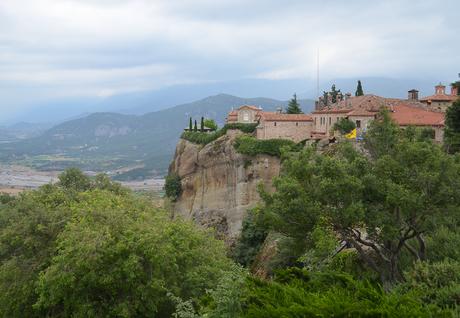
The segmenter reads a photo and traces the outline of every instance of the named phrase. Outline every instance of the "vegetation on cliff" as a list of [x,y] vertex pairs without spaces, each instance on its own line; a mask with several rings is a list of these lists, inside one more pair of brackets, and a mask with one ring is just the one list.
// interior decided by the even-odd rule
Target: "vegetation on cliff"
[[214,132],[210,133],[206,133],[198,131],[186,131],[182,133],[181,138],[196,144],[201,144],[205,145],[211,142],[216,140],[226,134],[227,130],[239,130],[245,133],[253,133],[258,125],[257,123],[252,124],[234,123],[230,123],[232,124],[227,124],[222,128]]
[[294,142],[290,140],[280,139],[273,139],[261,140],[250,136],[243,135],[237,137],[235,141],[234,146],[237,152],[243,154],[251,156],[255,156],[259,154],[263,154],[280,157],[282,152],[283,147],[290,150],[299,149],[303,147],[303,145],[299,145]]

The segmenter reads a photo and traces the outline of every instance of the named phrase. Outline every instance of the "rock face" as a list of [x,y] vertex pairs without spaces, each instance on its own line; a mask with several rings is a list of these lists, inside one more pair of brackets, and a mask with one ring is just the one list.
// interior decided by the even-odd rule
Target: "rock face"
[[170,166],[170,173],[176,173],[181,179],[183,192],[174,206],[174,213],[193,220],[202,226],[215,228],[218,234],[224,238],[230,246],[238,236],[242,226],[242,221],[247,210],[255,206],[260,199],[257,190],[258,183],[263,183],[267,189],[272,189],[272,177],[279,175],[280,167],[280,160],[275,157],[264,155],[259,155],[254,158],[237,153],[233,146],[234,139],[242,132],[229,130],[226,135],[204,146],[194,144],[185,140],[181,139],[177,146],[174,159]]

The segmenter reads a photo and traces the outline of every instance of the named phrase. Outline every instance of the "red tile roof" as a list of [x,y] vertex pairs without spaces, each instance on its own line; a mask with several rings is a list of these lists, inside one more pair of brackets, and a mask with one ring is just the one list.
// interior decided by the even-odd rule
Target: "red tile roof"
[[261,109],[260,107],[253,105],[243,105],[238,108],[239,109],[248,108],[253,110],[260,111]]
[[409,125],[418,126],[444,126],[444,114],[439,112],[432,111],[413,106],[409,104],[400,104],[394,106],[390,114],[393,119],[401,126],[411,126]]
[[313,121],[312,117],[310,115],[302,114],[287,114],[272,112],[260,112],[259,116],[262,120],[269,121],[285,121],[298,122],[309,121]]
[[421,99],[419,100],[424,102],[433,101],[437,101],[452,102],[459,98],[459,96],[454,95],[440,94],[436,94],[434,95],[428,96]]

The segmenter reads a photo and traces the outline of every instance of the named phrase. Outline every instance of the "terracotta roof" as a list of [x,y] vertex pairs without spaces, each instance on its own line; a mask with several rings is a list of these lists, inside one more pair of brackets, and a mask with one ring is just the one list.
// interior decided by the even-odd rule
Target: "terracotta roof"
[[421,99],[419,100],[422,101],[427,101],[425,102],[432,101],[439,101],[452,102],[459,98],[459,96],[454,95],[440,94],[436,94],[434,95],[428,96]]
[[258,111],[262,110],[261,109],[260,107],[253,105],[243,105],[241,106],[237,109],[247,108]]
[[418,126],[444,126],[444,113],[436,112],[424,109],[407,104],[400,104],[394,106],[391,113],[391,117],[401,126],[407,126],[411,125]]
[[320,110],[312,112],[312,114],[322,114],[339,113],[345,113],[345,114],[351,111],[353,109],[331,109],[333,108],[329,109]]
[[355,109],[357,110],[352,110],[346,114],[348,115],[346,116],[353,116],[370,117],[375,117],[377,113],[376,111],[368,111],[364,109]]
[[273,112],[260,112],[259,117],[260,115],[260,118],[266,121],[289,121],[298,122],[309,121],[313,121],[312,117],[310,115],[302,114],[285,114]]

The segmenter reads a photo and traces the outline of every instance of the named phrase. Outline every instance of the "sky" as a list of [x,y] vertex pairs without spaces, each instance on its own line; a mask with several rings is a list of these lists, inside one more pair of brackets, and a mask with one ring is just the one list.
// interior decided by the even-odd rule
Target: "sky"
[[320,58],[321,79],[364,77],[455,79],[460,71],[459,59],[460,55],[460,6],[457,0],[346,0],[299,1],[249,0],[0,0],[0,116],[22,107],[33,107],[34,103],[64,97],[85,98],[104,98],[126,93],[161,89],[169,86],[236,80],[259,79],[279,80],[284,79],[315,80],[318,51]]

